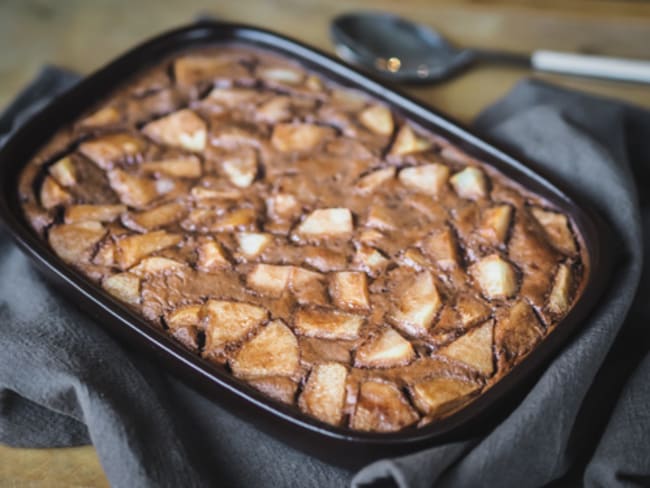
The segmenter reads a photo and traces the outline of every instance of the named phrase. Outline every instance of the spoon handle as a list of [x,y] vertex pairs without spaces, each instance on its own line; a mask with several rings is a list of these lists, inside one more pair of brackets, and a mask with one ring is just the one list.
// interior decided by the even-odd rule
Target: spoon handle
[[650,62],[646,61],[600,56],[569,53],[543,50],[538,50],[531,55],[531,64],[534,69],[545,71],[576,75],[636,82],[643,83],[650,83]]

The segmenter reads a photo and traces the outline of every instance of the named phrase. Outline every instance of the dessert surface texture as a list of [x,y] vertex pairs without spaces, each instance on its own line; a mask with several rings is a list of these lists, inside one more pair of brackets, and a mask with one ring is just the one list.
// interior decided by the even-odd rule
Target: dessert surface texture
[[253,48],[227,45],[179,53],[126,82],[70,126],[62,128],[25,166],[18,187],[26,218],[60,258],[178,342],[270,398],[328,424],[359,431],[392,432],[428,424],[461,409],[509,372],[563,319],[578,297],[587,271],[580,240],[569,217],[502,174],[363,93],[337,85],[283,57]]

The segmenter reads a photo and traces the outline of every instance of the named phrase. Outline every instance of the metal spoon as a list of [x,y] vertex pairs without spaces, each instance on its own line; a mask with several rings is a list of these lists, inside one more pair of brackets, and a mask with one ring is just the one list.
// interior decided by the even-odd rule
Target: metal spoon
[[341,15],[331,23],[331,35],[340,58],[371,71],[388,80],[400,83],[422,83],[438,81],[449,77],[479,61],[496,62],[518,65],[542,71],[643,83],[650,83],[650,62],[628,59],[540,50],[528,55],[471,48],[459,49],[452,46],[433,29],[407,20],[392,14],[376,12],[361,12]]

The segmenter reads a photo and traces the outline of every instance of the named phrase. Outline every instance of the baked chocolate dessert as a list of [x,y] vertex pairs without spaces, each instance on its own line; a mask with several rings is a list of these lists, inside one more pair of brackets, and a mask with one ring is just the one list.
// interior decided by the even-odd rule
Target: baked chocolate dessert
[[128,82],[74,124],[61,130],[24,168],[19,189],[26,218],[60,258],[188,348],[270,397],[331,425],[363,431],[388,432],[435,421],[463,407],[508,373],[562,320],[579,296],[586,274],[582,246],[570,218],[501,173],[466,154],[439,135],[427,132],[362,93],[341,87],[277,55],[238,45],[181,53]]

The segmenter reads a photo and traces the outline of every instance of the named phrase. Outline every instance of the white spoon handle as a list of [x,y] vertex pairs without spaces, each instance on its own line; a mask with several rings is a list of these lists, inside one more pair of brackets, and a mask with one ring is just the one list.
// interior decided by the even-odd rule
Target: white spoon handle
[[534,69],[553,72],[594,77],[645,83],[650,83],[650,62],[629,59],[559,52],[542,50],[538,50],[531,55],[531,63]]

